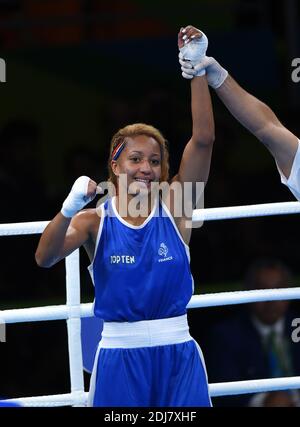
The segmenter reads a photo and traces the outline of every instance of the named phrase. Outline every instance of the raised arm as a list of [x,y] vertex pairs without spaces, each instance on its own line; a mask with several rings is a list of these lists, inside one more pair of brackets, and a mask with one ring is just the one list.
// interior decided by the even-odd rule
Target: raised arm
[[208,179],[210,167],[214,137],[214,122],[212,110],[211,100],[207,83],[206,76],[194,78],[191,83],[191,99],[192,121],[192,136],[184,150],[179,169],[178,178],[181,183],[190,182],[194,183],[198,182],[202,182],[206,183]]
[[289,178],[294,159],[298,148],[298,138],[285,127],[278,119],[272,110],[264,103],[243,89],[213,57],[203,57],[196,65],[192,65],[181,57],[180,62],[182,66],[183,76],[186,78],[191,78],[198,72],[202,70],[206,71],[207,78],[209,85],[215,89],[217,94],[224,104],[236,119],[262,142],[268,149],[275,159],[279,168],[286,178]]
[[[185,148],[181,161],[177,179],[182,183],[187,182],[195,183],[198,182],[207,182],[210,168],[211,158],[214,139],[214,120],[211,99],[205,73],[200,73],[201,75],[194,77],[191,82],[191,99],[192,121],[192,136]],[[193,42],[187,42],[190,40],[196,40],[198,37],[201,41],[203,37],[201,32],[194,27],[188,26],[185,33],[181,31],[179,34],[179,48],[187,50]],[[185,46],[183,38],[185,35]]]
[[[203,190],[202,183],[205,185],[208,179],[210,168],[214,137],[214,120],[211,99],[206,77],[204,70],[192,79],[191,86],[192,135],[185,148],[182,157],[178,173],[173,180],[183,184],[187,183],[192,184],[187,186],[181,186],[184,190],[184,196],[181,202],[175,194],[172,201],[171,195],[171,204],[176,208],[180,204],[183,209],[183,213],[182,217],[174,215],[175,221],[185,242],[188,244],[191,236],[191,228],[196,226],[191,221],[193,210],[202,199],[202,194]],[[184,53],[192,61],[194,57],[205,56],[208,42],[206,36],[194,27],[189,26],[180,31],[178,37],[178,45],[180,49],[180,54]],[[192,193],[188,188],[192,188]]]
[[38,265],[42,267],[50,267],[67,256],[76,249],[84,245],[90,257],[92,256],[91,243],[91,234],[93,227],[95,216],[94,210],[78,211],[95,197],[97,186],[95,182],[86,177],[80,177],[75,182],[71,191],[65,201],[61,210],[48,225],[44,231],[41,237],[35,254],[35,258]]
[[261,141],[269,150],[274,157],[279,167],[287,179],[289,177],[294,158],[298,147],[298,138],[286,128],[282,124],[271,109],[265,104],[242,88],[231,76],[228,76],[220,87],[216,89],[216,92],[224,104],[237,120]]

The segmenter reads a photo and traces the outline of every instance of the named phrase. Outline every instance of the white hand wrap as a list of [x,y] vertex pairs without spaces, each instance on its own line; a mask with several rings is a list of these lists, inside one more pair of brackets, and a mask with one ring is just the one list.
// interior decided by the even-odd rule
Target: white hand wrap
[[222,67],[213,57],[205,57],[202,61],[195,66],[195,71],[197,72],[204,67],[206,69],[208,84],[215,89],[219,88],[223,83],[227,77],[229,75],[228,74],[227,70]]
[[[181,59],[187,62],[194,67],[196,65],[205,57],[208,45],[208,40],[206,35],[202,31],[202,36],[193,39],[189,42],[184,45],[180,50],[180,55]],[[205,69],[201,69],[196,71],[198,72],[192,76],[201,76],[206,73]],[[185,78],[190,78],[189,76]]]
[[185,60],[183,57],[183,55],[180,51],[179,53],[179,62],[181,66],[182,76],[186,79],[193,79],[193,78],[196,74],[194,67],[189,60]]
[[87,196],[88,186],[90,178],[86,176],[81,176],[75,181],[69,194],[65,200],[62,207],[61,212],[65,217],[70,218],[72,217],[96,196]]
[[206,75],[208,83],[212,88],[216,89],[220,87],[228,76],[227,70],[222,67],[213,57],[209,57],[205,56],[201,61],[192,68],[191,64],[189,62],[185,62],[179,54],[179,61],[181,65],[182,73],[183,77],[188,79],[192,79],[198,72],[204,69],[206,70]]

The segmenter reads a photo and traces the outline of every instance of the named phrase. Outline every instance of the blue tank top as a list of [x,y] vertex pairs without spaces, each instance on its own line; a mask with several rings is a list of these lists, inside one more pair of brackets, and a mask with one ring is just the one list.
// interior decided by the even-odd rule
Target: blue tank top
[[124,221],[117,211],[114,197],[100,206],[101,212],[101,219],[96,243],[94,259],[88,268],[90,272],[95,288],[94,315],[106,321],[127,322],[165,318],[179,316],[186,313],[186,307],[193,293],[193,279],[190,269],[189,247],[184,243],[171,214],[162,201],[157,202],[148,218],[139,226],[134,226]]

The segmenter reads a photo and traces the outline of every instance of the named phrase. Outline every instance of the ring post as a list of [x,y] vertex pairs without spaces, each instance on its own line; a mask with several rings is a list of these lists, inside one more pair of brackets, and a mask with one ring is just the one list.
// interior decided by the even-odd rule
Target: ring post
[[71,394],[74,396],[74,400],[78,402],[72,406],[85,406],[79,403],[83,401],[84,387],[83,367],[82,352],[81,338],[80,299],[80,279],[79,256],[79,251],[78,249],[66,258],[66,286],[68,315],[67,324],[68,338],[69,360],[71,388]]

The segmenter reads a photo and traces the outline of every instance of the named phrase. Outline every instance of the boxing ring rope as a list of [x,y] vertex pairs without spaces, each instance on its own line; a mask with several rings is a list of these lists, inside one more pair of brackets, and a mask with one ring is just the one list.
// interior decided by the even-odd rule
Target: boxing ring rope
[[[84,384],[81,339],[81,317],[89,317],[93,316],[92,304],[80,304],[80,288],[79,251],[78,249],[66,258],[66,286],[67,292],[66,305],[61,305],[20,309],[0,310],[0,321],[7,323],[13,323],[67,319],[70,376],[71,382],[71,392],[66,394],[7,399],[8,402],[14,402],[26,406],[86,406],[88,392],[84,392]],[[300,299],[300,287],[283,289],[224,292],[192,296],[187,308],[195,308],[247,303],[261,301]],[[217,220],[300,213],[300,202],[285,202],[254,205],[204,209],[195,210],[193,214],[193,221]],[[291,389],[300,388],[300,377],[278,378],[229,382],[209,384],[210,397]],[[8,224],[0,224],[0,236],[36,234],[42,233],[49,221]]]
[[[240,304],[263,301],[290,300],[300,299],[300,287],[293,287],[293,288],[258,290],[211,293],[207,294],[193,295],[186,308],[199,308]],[[54,320],[67,320],[72,314],[76,313],[76,318],[93,317],[93,303],[86,303],[72,306],[71,308],[65,305],[58,305],[39,307],[20,309],[10,309],[0,311],[0,319],[6,323],[17,323]]]
[[[279,203],[273,203],[253,205],[248,205],[216,208],[198,209],[193,211],[193,221],[202,221],[245,218],[265,216],[278,215],[293,214],[300,213],[300,202],[281,202]],[[38,222],[29,222],[9,224],[0,224],[0,236],[20,235],[37,234],[41,233],[50,221],[40,221]]]

